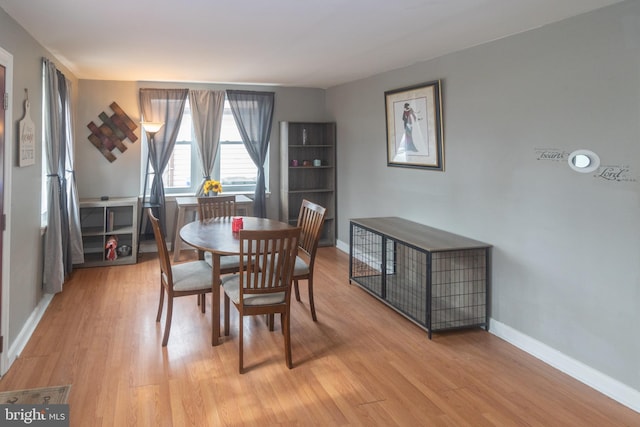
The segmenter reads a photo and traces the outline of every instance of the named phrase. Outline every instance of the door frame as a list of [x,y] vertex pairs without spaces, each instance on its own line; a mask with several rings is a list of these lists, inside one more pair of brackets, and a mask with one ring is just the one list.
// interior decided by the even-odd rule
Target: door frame
[[4,338],[3,351],[0,355],[0,375],[4,375],[8,369],[10,364],[9,357],[9,329],[10,289],[11,285],[10,280],[11,204],[11,185],[13,157],[14,125],[12,118],[13,104],[13,55],[0,47],[0,64],[5,67],[5,89],[8,94],[8,107],[5,111],[5,134],[4,177],[4,188],[5,228],[2,243],[3,247],[2,268],[2,300],[0,328],[0,333]]

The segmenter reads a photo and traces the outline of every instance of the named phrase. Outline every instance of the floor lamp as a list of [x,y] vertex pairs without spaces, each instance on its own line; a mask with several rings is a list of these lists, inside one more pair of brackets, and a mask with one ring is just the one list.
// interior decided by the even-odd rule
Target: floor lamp
[[[147,152],[147,156],[143,189],[143,195],[141,205],[141,209],[139,225],[138,242],[137,253],[139,254],[140,243],[143,229],[143,221],[146,208],[151,207],[156,207],[157,204],[146,203],[147,185],[148,181],[150,158],[150,151],[148,148]],[[154,144],[155,134],[161,129],[164,124],[163,122],[141,122],[142,127],[146,133],[150,146]]]

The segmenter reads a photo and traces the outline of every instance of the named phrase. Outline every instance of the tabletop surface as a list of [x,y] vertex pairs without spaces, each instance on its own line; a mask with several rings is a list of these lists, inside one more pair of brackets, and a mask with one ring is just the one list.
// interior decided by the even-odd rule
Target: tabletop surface
[[[231,229],[232,218],[218,218],[202,222],[196,221],[184,225],[180,230],[180,236],[182,240],[188,244],[201,250],[218,253],[224,255],[239,254],[239,233],[233,233]],[[293,228],[293,226],[279,221],[266,218],[248,217],[243,217],[243,228],[246,230],[280,230]]]
[[419,248],[434,252],[467,249],[482,249],[492,247],[489,244],[462,236],[397,217],[379,217],[377,218],[361,218],[351,219],[351,222],[382,233],[394,239],[408,243]]

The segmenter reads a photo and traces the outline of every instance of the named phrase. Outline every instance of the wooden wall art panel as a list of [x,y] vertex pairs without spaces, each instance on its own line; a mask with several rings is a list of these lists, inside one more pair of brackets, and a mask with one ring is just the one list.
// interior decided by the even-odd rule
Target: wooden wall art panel
[[116,156],[112,152],[114,148],[118,148],[119,152],[124,152],[128,148],[123,142],[128,138],[132,143],[136,141],[138,137],[133,133],[138,127],[114,101],[110,106],[114,114],[109,116],[104,112],[98,115],[104,124],[98,126],[92,121],[87,126],[92,132],[88,138],[93,145],[98,149],[109,162],[116,160]]

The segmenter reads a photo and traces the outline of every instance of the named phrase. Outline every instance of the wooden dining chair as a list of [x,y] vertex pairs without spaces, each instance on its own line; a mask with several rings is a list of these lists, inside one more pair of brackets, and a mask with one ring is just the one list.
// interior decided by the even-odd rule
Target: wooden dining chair
[[224,301],[224,326],[225,336],[229,336],[229,322],[230,300],[239,312],[239,372],[244,373],[243,360],[243,339],[244,325],[243,320],[245,316],[264,315],[272,316],[276,314],[281,314],[281,324],[284,340],[286,364],[290,370],[293,366],[291,352],[290,329],[290,294],[292,277],[300,232],[300,227],[281,230],[243,230],[239,231],[240,247],[240,256],[244,257],[249,260],[245,270],[241,270],[238,274],[224,277],[222,281],[225,296]]
[[[205,221],[211,219],[218,218],[225,220],[231,221],[236,214],[236,196],[215,196],[205,197],[197,197],[198,208],[197,210],[199,221]],[[240,269],[240,258],[236,255],[220,256],[220,275],[237,273]],[[204,260],[207,264],[213,267],[213,258],[210,252],[199,252],[199,258]],[[198,305],[204,302],[204,294],[198,297]]]
[[[154,216],[151,208],[148,208],[147,212],[149,220],[152,226],[157,246],[160,265],[160,297],[157,315],[156,322],[160,322],[163,309],[164,297],[166,292],[167,298],[167,309],[162,346],[166,346],[168,341],[171,326],[173,307],[173,299],[178,297],[192,295],[203,295],[208,292],[212,292],[212,274],[210,266],[204,260],[193,261],[177,264],[172,266],[163,233],[161,232],[158,219]],[[202,306],[202,311],[204,314],[205,308],[204,303]]]
[[[236,214],[235,196],[215,196],[211,197],[197,197],[199,221],[204,221],[216,218],[231,221]],[[220,272],[222,275],[236,273],[240,270],[240,258],[236,255],[220,256]],[[212,267],[212,255],[206,251],[203,255],[205,261]]]
[[236,215],[236,196],[214,196],[210,197],[197,197],[198,209],[198,214],[201,221],[212,218],[228,217],[232,217]]
[[302,202],[297,222],[297,226],[301,228],[301,235],[299,240],[298,251],[295,264],[293,276],[293,284],[295,292],[296,300],[301,301],[298,282],[301,280],[307,280],[308,286],[309,303],[313,321],[317,321],[313,293],[313,275],[315,259],[326,215],[326,208],[305,199]]

